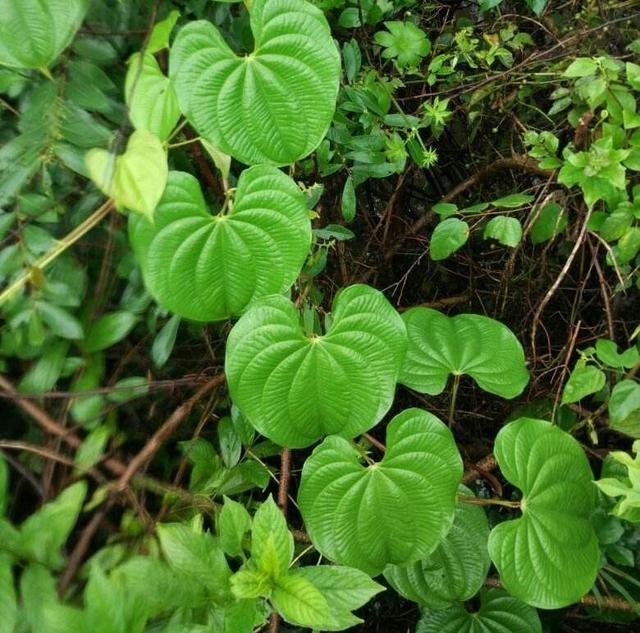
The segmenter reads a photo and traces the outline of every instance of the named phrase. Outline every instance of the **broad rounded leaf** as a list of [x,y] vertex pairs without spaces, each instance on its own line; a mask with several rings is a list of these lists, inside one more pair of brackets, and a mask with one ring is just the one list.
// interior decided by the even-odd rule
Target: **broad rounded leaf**
[[591,469],[582,449],[575,439],[557,427],[545,421],[528,418],[521,418],[503,427],[496,438],[495,455],[504,477],[523,492],[522,517],[498,524],[491,533],[489,540],[489,553],[500,574],[503,585],[513,595],[536,607],[548,609],[560,608],[574,603],[590,590],[596,577],[600,557],[597,538],[589,519],[594,507],[596,498]]
[[217,321],[239,314],[253,301],[263,296],[286,291],[294,282],[305,260],[311,241],[311,227],[303,195],[294,182],[278,169],[268,166],[256,166],[244,171],[240,176],[232,209],[226,214],[210,215],[197,180],[189,174],[171,171],[165,193],[156,211],[153,223],[143,218],[130,217],[129,236],[148,290],[161,305],[185,318],[201,321]]
[[517,246],[522,238],[523,231],[520,221],[516,218],[505,216],[498,216],[489,220],[484,229],[483,235],[484,239],[494,239],[504,246],[513,247]]
[[465,244],[469,235],[469,227],[466,222],[457,218],[447,218],[438,224],[435,228],[431,237],[429,249],[431,259],[437,261],[445,259],[455,252]]
[[635,438],[640,438],[640,385],[635,380],[625,379],[616,384],[613,389],[610,397],[608,406],[609,414],[609,424],[611,428]]
[[462,604],[458,604],[446,610],[436,611],[425,611],[415,633],[542,633],[542,627],[536,610],[521,601],[500,590],[491,589],[480,593],[481,606],[476,613],[470,613]]
[[180,30],[171,49],[170,76],[176,90],[182,111],[200,135],[222,151],[247,164],[266,163],[278,165],[290,164],[309,154],[319,145],[326,133],[334,113],[340,75],[340,55],[332,39],[329,27],[322,12],[306,0],[252,0],[250,12],[250,19],[256,47],[251,54],[239,56],[230,48],[214,25],[205,21],[194,21]]
[[151,219],[165,188],[168,174],[167,156],[159,139],[148,131],[140,129],[134,132],[129,139],[125,152],[118,156],[104,149],[98,148],[91,149],[85,156],[85,162],[89,175],[98,188],[106,195],[113,199],[117,206],[143,215]]
[[22,68],[33,68],[46,69],[70,43],[83,20],[88,6],[88,0],[0,0],[0,65]]
[[336,436],[327,437],[304,464],[298,500],[308,533],[316,549],[329,559],[361,569],[373,576],[379,574],[387,564],[406,565],[430,555],[451,527],[454,518],[455,496],[462,474],[462,462],[450,430],[434,416],[420,409],[406,409],[393,419],[387,429],[387,450],[381,462],[365,468],[360,462],[360,453],[346,440]]
[[129,111],[130,120],[136,129],[146,129],[163,141],[167,139],[177,123],[180,116],[180,110],[175,92],[169,80],[162,72],[154,56],[146,53],[142,58],[138,52],[129,59],[125,85],[125,96]]
[[[446,609],[456,602],[468,600],[474,596],[482,586],[486,578],[490,563],[487,547],[489,528],[484,508],[459,502],[456,506],[454,522],[448,534],[429,557],[404,567],[393,565],[388,566],[384,572],[385,577],[395,590],[408,599],[433,609]],[[459,489],[460,494],[470,496],[474,494],[462,484]]]
[[407,310],[403,315],[409,338],[409,346],[399,381],[414,390],[431,395],[439,395],[445,388],[450,374],[469,374],[483,390],[509,399],[519,395],[527,384],[529,377],[521,344],[509,328],[498,321],[481,315],[463,314],[451,318],[435,310],[420,307]]
[[227,341],[225,370],[232,399],[261,434],[282,445],[296,448],[308,446],[325,435],[336,434],[351,438],[371,428],[381,419],[391,406],[401,363],[406,349],[406,332],[400,317],[381,292],[364,285],[354,285],[342,290],[334,300],[331,326],[324,336],[305,335],[296,306],[283,296],[271,296],[257,303],[243,315],[233,328]]

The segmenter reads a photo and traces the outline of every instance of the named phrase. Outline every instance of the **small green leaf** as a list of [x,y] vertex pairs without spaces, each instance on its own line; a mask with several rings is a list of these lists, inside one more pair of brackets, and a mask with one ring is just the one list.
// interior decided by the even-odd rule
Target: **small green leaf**
[[438,224],[435,228],[431,237],[430,246],[430,255],[432,260],[437,261],[445,259],[455,252],[465,244],[469,235],[469,227],[466,222],[457,218],[447,218]]
[[480,315],[462,314],[451,318],[437,311],[427,308],[417,307],[406,311],[402,316],[407,328],[409,345],[399,380],[403,384],[422,393],[437,395],[444,391],[450,374],[458,375],[469,374],[483,390],[510,399],[520,394],[528,383],[529,377],[521,344],[509,328],[498,321]]
[[89,433],[77,451],[75,455],[74,461],[79,470],[83,471],[93,466],[99,461],[103,454],[111,433],[111,431],[107,425],[99,425]]
[[613,341],[606,339],[597,339],[595,347],[597,356],[600,361],[612,368],[619,369],[630,369],[640,362],[640,352],[637,346],[633,346],[619,354],[617,344]]
[[294,544],[293,537],[289,530],[284,516],[271,496],[262,504],[254,516],[252,530],[251,558],[253,563],[257,566],[258,570],[267,574],[273,581],[278,581],[286,575],[294,554]]
[[356,213],[356,196],[355,189],[352,177],[348,175],[343,189],[341,203],[341,210],[343,218],[347,222],[351,222],[354,220]]
[[566,228],[568,224],[567,213],[559,204],[551,202],[545,205],[541,210],[531,229],[530,236],[532,243],[539,244],[549,240],[563,232]]
[[103,350],[113,345],[126,337],[138,321],[138,317],[133,313],[125,311],[118,311],[107,314],[103,316],[90,326],[84,341],[84,347],[87,352],[91,353]]
[[134,132],[129,139],[125,153],[117,156],[103,149],[97,148],[91,149],[85,157],[86,166],[92,180],[103,193],[113,199],[117,206],[143,215],[151,220],[165,188],[168,174],[167,157],[160,140],[147,130],[139,129]]
[[176,10],[172,10],[167,16],[167,17],[155,24],[146,47],[146,52],[149,54],[153,54],[168,47],[171,33],[176,23],[180,16],[180,12]]
[[340,54],[332,39],[330,29],[322,11],[305,0],[252,0],[249,10],[250,23],[255,43],[254,52],[239,57],[228,45],[221,34],[211,22],[203,20],[194,21],[181,28],[171,48],[170,61],[170,76],[177,93],[182,111],[201,136],[225,153],[246,164],[290,164],[310,154],[324,138],[334,113],[341,71]]
[[245,170],[240,176],[232,208],[228,213],[210,215],[196,177],[182,172],[171,172],[166,189],[152,223],[141,217],[130,217],[129,236],[148,290],[160,304],[183,317],[199,321],[218,321],[240,313],[251,303],[265,295],[281,293],[289,289],[297,277],[307,256],[311,240],[311,226],[303,194],[291,179],[274,167],[260,165]]
[[360,453],[346,440],[337,436],[327,437],[305,462],[298,497],[299,506],[313,544],[325,557],[363,570],[373,576],[379,574],[387,564],[406,565],[428,556],[451,527],[454,517],[455,495],[462,473],[462,463],[452,435],[448,428],[434,416],[420,409],[408,409],[396,416],[387,427],[387,448],[383,461],[368,467],[360,465]]
[[514,194],[511,194],[492,201],[490,205],[497,208],[517,208],[528,204],[534,200],[534,196],[518,193]]
[[494,452],[503,476],[523,493],[520,517],[500,523],[491,532],[488,545],[491,558],[498,570],[503,584],[508,591],[528,604],[542,609],[558,609],[574,603],[590,590],[595,580],[600,560],[598,541],[590,520],[596,499],[592,472],[583,450],[573,437],[548,422],[529,418],[522,418],[503,426],[495,440]]
[[380,31],[374,34],[374,41],[384,48],[382,57],[388,59],[394,59],[397,67],[403,69],[416,67],[420,62],[422,58],[427,56],[431,49],[431,43],[424,32],[414,23],[410,21],[388,21],[383,24],[389,31]]
[[128,60],[128,68],[125,83],[125,95],[131,122],[136,129],[149,131],[161,141],[165,141],[169,137],[180,117],[180,111],[176,94],[169,80],[162,72],[155,58],[150,54],[141,55],[137,52]]
[[433,205],[432,210],[442,218],[446,218],[457,213],[458,213],[458,206],[452,203],[441,202]]
[[489,589],[480,593],[480,607],[477,612],[469,612],[463,604],[457,604],[448,609],[435,611],[430,610],[424,611],[415,633],[542,633],[542,626],[537,611],[520,600],[511,596],[504,591]]
[[149,384],[147,379],[143,376],[132,376],[118,380],[114,385],[114,390],[108,394],[107,398],[110,402],[121,403],[146,395],[149,391]]
[[323,336],[305,333],[296,306],[284,296],[268,297],[257,303],[240,318],[233,328],[227,340],[225,370],[232,399],[258,431],[278,444],[295,448],[308,446],[324,435],[336,433],[350,438],[370,428],[379,421],[392,404],[396,382],[406,347],[406,332],[400,317],[381,292],[364,285],[354,285],[341,290],[334,300],[331,325]]
[[483,235],[484,239],[495,239],[501,244],[512,248],[518,245],[522,238],[522,227],[520,221],[516,218],[505,216],[498,216],[491,219],[485,226]]
[[155,366],[161,368],[165,365],[173,350],[181,320],[178,315],[173,315],[163,326],[154,339],[151,349],[151,357]]
[[280,577],[271,594],[271,601],[276,609],[284,619],[293,624],[307,627],[320,628],[323,623],[330,619],[330,611],[327,601],[320,591],[308,580],[302,576],[286,575]]
[[82,326],[78,319],[66,310],[54,304],[43,302],[37,302],[37,308],[43,320],[55,335],[68,339],[75,340],[83,339],[84,334]]
[[226,554],[233,556],[243,556],[242,542],[246,533],[251,529],[251,519],[249,514],[243,505],[224,496],[224,504],[218,518],[218,532],[221,545]]
[[587,396],[598,392],[604,387],[606,380],[606,376],[602,370],[590,365],[577,366],[572,372],[563,390],[561,404],[568,404],[576,402]]
[[608,405],[609,417],[609,425],[614,429],[635,438],[640,438],[640,384],[633,380],[629,379],[625,379],[616,384],[612,390]]
[[[384,572],[385,578],[402,596],[423,606],[433,609],[447,609],[455,603],[471,599],[484,584],[490,564],[490,560],[487,548],[489,528],[484,508],[459,502],[456,506],[454,522],[449,532],[431,555],[427,558],[404,567],[389,565]],[[458,492],[462,495],[474,496],[469,489],[461,485]]]
[[566,77],[572,78],[585,77],[594,74],[598,68],[596,61],[590,58],[577,58],[570,64],[563,74]]

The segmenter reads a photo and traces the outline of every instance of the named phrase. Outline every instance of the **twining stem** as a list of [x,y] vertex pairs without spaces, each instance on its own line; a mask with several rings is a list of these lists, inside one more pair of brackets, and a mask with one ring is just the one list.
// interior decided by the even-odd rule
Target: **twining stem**
[[454,416],[457,397],[460,380],[460,374],[455,374],[451,394],[448,416],[448,424],[450,428],[454,425]]
[[29,267],[28,271],[23,274],[0,294],[0,306],[9,299],[27,283],[35,271],[42,270],[93,228],[110,212],[114,205],[113,200],[108,200],[102,205],[89,217],[66,236],[57,242],[55,246]]
[[510,501],[499,499],[486,499],[461,495],[457,495],[457,500],[462,503],[466,503],[466,504],[483,506],[496,505],[511,508],[521,508],[521,501]]

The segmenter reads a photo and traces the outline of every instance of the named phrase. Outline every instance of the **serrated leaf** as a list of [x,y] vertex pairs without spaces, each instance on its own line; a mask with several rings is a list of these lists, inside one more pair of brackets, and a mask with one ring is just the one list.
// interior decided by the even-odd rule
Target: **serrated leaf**
[[85,15],[88,5],[88,0],[9,0],[0,0],[0,64],[20,68],[29,68],[45,70],[71,42]]
[[136,129],[142,129],[150,132],[162,141],[166,140],[169,136],[180,118],[180,111],[176,94],[169,80],[162,72],[155,58],[150,54],[146,54],[141,58],[140,53],[136,53],[129,59],[125,83],[125,96],[131,122]]
[[171,171],[165,193],[156,211],[153,224],[144,218],[130,217],[129,236],[148,290],[161,305],[185,318],[201,321],[217,321],[241,313],[249,304],[266,295],[284,292],[293,284],[303,265],[311,242],[311,226],[303,195],[292,180],[276,168],[264,165],[247,169],[240,176],[232,209],[226,214],[210,215],[198,182],[191,174]]
[[258,570],[267,574],[271,579],[278,581],[287,574],[287,570],[293,558],[294,550],[293,536],[289,530],[284,516],[271,496],[262,504],[254,516],[252,528],[251,558]]
[[401,319],[382,293],[364,285],[354,285],[340,291],[333,302],[332,323],[326,335],[305,334],[296,306],[283,296],[274,296],[263,299],[247,312],[234,326],[227,341],[225,370],[232,399],[258,431],[276,443],[294,448],[308,446],[324,435],[335,433],[350,439],[375,425],[389,409],[393,400],[396,382],[406,347],[406,332]]
[[445,259],[455,252],[465,244],[469,235],[469,227],[466,222],[457,218],[449,217],[438,224],[435,228],[432,235],[429,248],[430,255],[432,260],[437,261]]
[[484,239],[495,239],[501,244],[512,248],[518,245],[522,238],[523,231],[520,221],[516,218],[505,216],[498,216],[489,220],[485,226],[483,235]]
[[561,404],[567,404],[576,402],[587,396],[598,392],[604,387],[606,380],[606,376],[603,371],[596,367],[589,365],[576,367],[571,373],[569,378],[563,390]]
[[519,518],[502,522],[493,529],[489,538],[489,554],[500,574],[502,583],[511,594],[538,608],[551,609],[561,608],[577,601],[592,588],[599,566],[600,556],[597,538],[590,521],[590,515],[594,508],[596,499],[592,472],[582,449],[575,439],[557,427],[545,421],[528,418],[522,418],[504,426],[496,437],[494,452],[503,476],[523,493],[521,510],[522,514]]
[[361,465],[359,452],[344,438],[329,436],[304,463],[298,501],[309,535],[315,547],[327,558],[362,570],[375,577],[388,564],[406,565],[429,555],[448,531],[453,522],[456,491],[462,475],[462,462],[450,430],[437,418],[422,409],[406,409],[395,417],[387,428],[387,449],[382,461],[368,468]]
[[407,329],[409,344],[399,381],[414,390],[431,395],[439,395],[445,388],[450,374],[469,374],[484,391],[509,399],[521,394],[529,379],[522,347],[512,331],[499,321],[480,315],[466,314],[449,317],[433,309],[418,307],[406,311],[402,317]]
[[91,149],[85,156],[85,164],[91,179],[103,193],[113,199],[117,206],[143,215],[151,219],[166,186],[168,170],[166,153],[160,141],[149,131],[140,129],[135,131],[129,139],[125,153],[117,156],[104,149],[98,148]]
[[297,625],[316,628],[330,618],[330,611],[327,601],[319,590],[308,580],[302,576],[286,575],[279,579],[271,594],[271,602],[283,618],[289,622]]
[[[384,572],[385,577],[395,590],[406,598],[431,609],[446,609],[454,603],[471,599],[482,586],[486,578],[490,563],[487,547],[489,528],[485,510],[481,507],[458,502],[456,506],[453,525],[443,540],[429,557],[404,567],[389,565]],[[461,485],[458,492],[463,495],[474,496],[469,489]]]
[[469,612],[463,604],[458,604],[446,610],[440,611],[425,611],[416,629],[416,633],[542,633],[542,628],[537,611],[520,600],[511,596],[502,590],[490,589],[480,593],[481,604],[477,612]]
[[170,62],[170,76],[176,90],[182,111],[200,135],[222,151],[247,164],[264,163],[282,165],[293,163],[316,149],[326,134],[334,112],[341,70],[340,56],[323,13],[316,7],[304,0],[253,0],[250,7],[250,21],[256,47],[251,54],[239,56],[229,47],[218,30],[208,21],[194,21],[180,30],[171,49]]

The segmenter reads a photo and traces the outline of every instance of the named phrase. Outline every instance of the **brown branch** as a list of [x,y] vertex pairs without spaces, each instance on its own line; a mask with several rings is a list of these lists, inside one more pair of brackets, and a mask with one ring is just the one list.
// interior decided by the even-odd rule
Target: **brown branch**
[[464,473],[462,481],[465,485],[471,483],[476,479],[483,476],[484,473],[489,473],[497,468],[498,465],[496,459],[493,454],[489,454]]
[[224,199],[225,195],[223,187],[215,176],[211,167],[202,149],[200,142],[196,140],[197,137],[189,125],[184,128],[184,134],[187,139],[194,142],[190,143],[189,147],[197,165],[198,171],[205,181],[208,188],[215,196],[219,200]]
[[219,373],[198,389],[194,395],[178,407],[152,436],[138,454],[132,458],[119,480],[116,487],[121,491],[127,487],[132,477],[148,463],[162,446],[173,434],[195,405],[205,394],[223,383],[225,379],[224,373]]
[[386,449],[385,445],[370,434],[365,432],[362,435],[366,440],[381,452],[385,453]]

